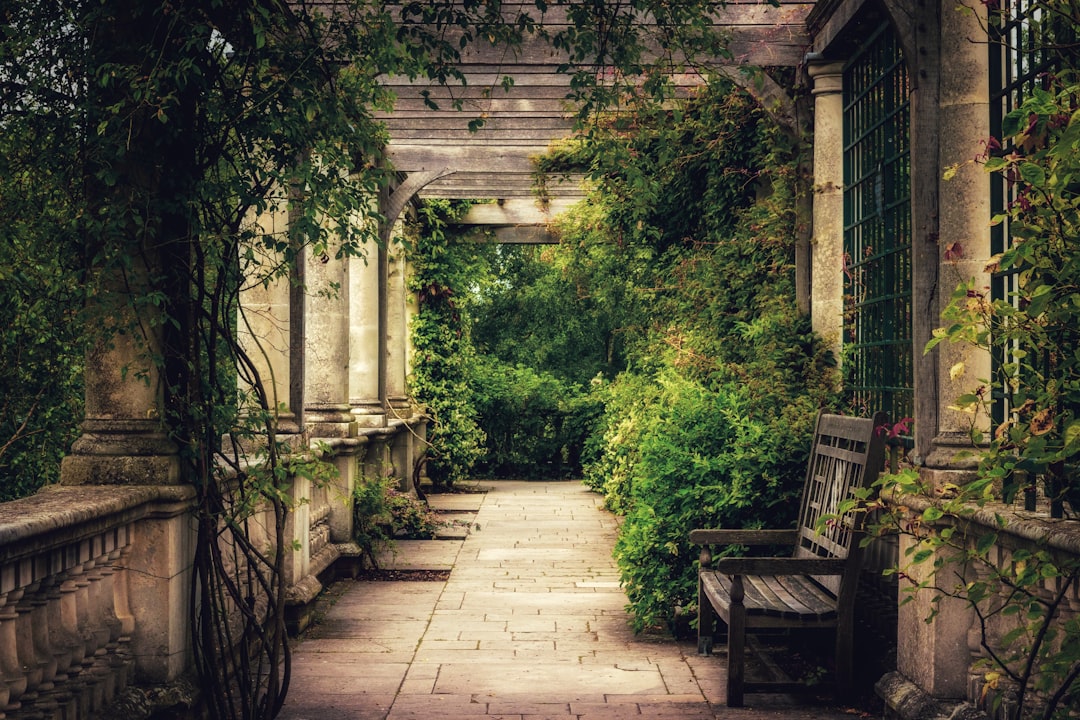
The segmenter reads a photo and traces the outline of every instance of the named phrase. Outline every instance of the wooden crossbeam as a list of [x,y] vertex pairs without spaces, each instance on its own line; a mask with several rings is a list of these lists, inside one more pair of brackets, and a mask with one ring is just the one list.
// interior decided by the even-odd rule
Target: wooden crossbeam
[[[526,198],[536,194],[533,185],[533,158],[545,152],[551,143],[571,134],[575,109],[567,98],[570,93],[570,74],[556,72],[567,59],[565,53],[552,47],[545,38],[531,34],[516,48],[494,47],[482,39],[466,45],[458,68],[466,77],[466,84],[446,87],[427,81],[411,81],[402,77],[386,77],[384,83],[398,98],[393,112],[380,115],[391,137],[387,153],[395,168],[406,173],[431,172],[447,167],[451,173],[423,187],[420,197],[469,198]],[[795,66],[802,62],[810,42],[804,22],[814,3],[783,0],[775,7],[757,0],[731,0],[713,13],[712,21],[726,31],[731,58],[716,61],[712,70],[729,74],[738,66]],[[506,0],[502,5],[506,18],[526,11],[551,35],[568,27],[567,7],[552,3],[542,18],[531,0]],[[548,184],[547,192],[553,197],[580,198],[582,193],[579,183]],[[674,78],[684,94],[702,82],[700,75],[685,73]],[[484,120],[483,126],[470,132],[469,121]],[[505,90],[502,80],[513,77],[512,86]],[[643,18],[647,35],[649,18]]]

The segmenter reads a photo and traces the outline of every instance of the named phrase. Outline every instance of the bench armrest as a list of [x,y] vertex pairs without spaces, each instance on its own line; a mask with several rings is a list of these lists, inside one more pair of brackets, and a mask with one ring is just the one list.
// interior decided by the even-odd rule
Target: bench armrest
[[751,557],[725,557],[715,560],[712,571],[728,575],[840,575],[845,572],[846,560],[835,558],[808,558],[774,557],[757,558]]
[[696,529],[691,531],[689,538],[691,543],[697,545],[709,545],[736,544],[752,546],[757,545],[794,545],[798,538],[799,531],[795,529],[770,530],[724,529]]

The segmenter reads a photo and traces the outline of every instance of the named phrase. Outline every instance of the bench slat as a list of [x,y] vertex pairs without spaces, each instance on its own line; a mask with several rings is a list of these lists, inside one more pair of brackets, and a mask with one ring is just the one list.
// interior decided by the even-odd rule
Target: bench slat
[[797,575],[780,575],[773,578],[777,583],[785,588],[791,595],[808,608],[807,619],[827,620],[836,618],[837,612],[837,605],[836,598],[826,591],[811,578]]
[[[791,621],[827,622],[836,619],[836,601],[807,576],[768,576],[746,575],[744,579],[744,606],[748,616],[776,617]],[[725,616],[730,609],[731,576],[713,572],[704,572],[700,575],[703,588],[713,605]]]

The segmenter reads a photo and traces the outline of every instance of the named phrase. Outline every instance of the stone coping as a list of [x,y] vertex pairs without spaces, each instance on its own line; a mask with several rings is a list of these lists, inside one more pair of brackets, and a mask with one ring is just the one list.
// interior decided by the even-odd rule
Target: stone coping
[[191,486],[99,486],[81,485],[77,486],[48,486],[32,496],[0,504],[0,562],[8,562],[37,554],[43,549],[77,541],[121,524],[147,517],[170,517],[187,510],[195,496],[195,488]]
[[420,414],[407,418],[391,418],[384,427],[360,427],[356,429],[356,434],[351,437],[332,437],[328,438],[316,437],[311,437],[312,451],[316,451],[318,444],[324,444],[332,450],[348,450],[365,445],[374,440],[383,439],[396,435],[405,428],[414,428],[430,419],[425,415]]
[[[1069,518],[1052,518],[1045,512],[1023,511],[999,501],[981,506],[971,506],[972,513],[963,517],[979,525],[989,528],[996,532],[1073,555],[1080,555],[1080,520]],[[890,503],[908,507],[920,514],[932,506],[940,506],[943,501],[921,495],[882,495]]]

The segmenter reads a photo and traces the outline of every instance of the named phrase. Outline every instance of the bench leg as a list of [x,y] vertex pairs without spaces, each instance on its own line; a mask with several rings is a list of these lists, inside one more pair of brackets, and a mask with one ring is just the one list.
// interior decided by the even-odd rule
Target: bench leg
[[737,575],[732,577],[732,583],[730,597],[731,601],[729,614],[727,656],[727,707],[742,707],[744,703],[745,617],[743,578]]
[[835,659],[836,673],[837,700],[845,700],[851,697],[853,686],[853,627],[851,622],[840,622],[836,632],[836,655]]
[[713,644],[713,635],[715,626],[716,614],[704,590],[699,576],[698,591],[698,607],[699,611],[698,622],[698,655],[711,655]]

